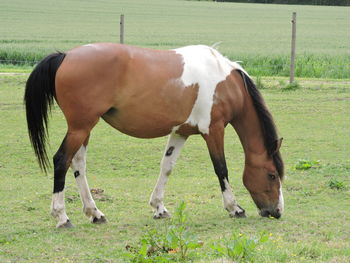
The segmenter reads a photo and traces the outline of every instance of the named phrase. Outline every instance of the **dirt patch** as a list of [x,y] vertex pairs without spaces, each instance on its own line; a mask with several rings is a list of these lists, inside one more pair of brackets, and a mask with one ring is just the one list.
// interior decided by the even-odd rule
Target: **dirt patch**
[[105,201],[112,201],[112,198],[105,194],[103,189],[96,188],[96,189],[94,188],[90,190],[90,191],[92,195],[94,200]]

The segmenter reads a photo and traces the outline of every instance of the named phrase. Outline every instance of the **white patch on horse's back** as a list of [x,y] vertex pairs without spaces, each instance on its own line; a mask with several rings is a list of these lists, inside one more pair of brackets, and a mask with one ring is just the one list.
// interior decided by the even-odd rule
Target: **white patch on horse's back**
[[175,49],[175,52],[183,57],[184,69],[181,78],[181,80],[185,86],[190,86],[196,84],[199,86],[197,98],[190,114],[185,123],[194,126],[198,126],[198,130],[204,134],[209,134],[209,127],[211,120],[211,111],[214,101],[214,96],[217,84],[226,79],[233,69],[238,69],[242,70],[242,68],[238,63],[232,62],[223,56],[215,49],[204,45],[197,45],[195,46],[188,46],[181,48]]

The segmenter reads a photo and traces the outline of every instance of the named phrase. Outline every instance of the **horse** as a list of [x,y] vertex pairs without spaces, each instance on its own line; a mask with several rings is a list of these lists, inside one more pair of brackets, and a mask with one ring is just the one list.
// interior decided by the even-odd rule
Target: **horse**
[[45,173],[50,165],[45,147],[48,134],[48,113],[56,100],[67,121],[67,132],[58,150],[53,158],[54,178],[51,213],[57,220],[57,227],[73,227],[65,211],[64,194],[65,181],[67,170],[71,167],[76,180],[83,205],[83,211],[92,223],[107,223],[106,215],[98,209],[91,195],[86,176],[86,156],[90,133],[100,118],[122,133],[139,138],[154,138],[169,135],[167,144],[161,163],[160,174],[149,202],[154,211],[154,218],[166,218],[170,215],[163,202],[166,183],[185,142],[190,135],[200,134],[205,141],[221,189],[224,207],[228,212],[230,217],[246,217],[245,211],[236,200],[229,182],[224,150],[224,129],[229,124],[233,127],[238,135],[244,151],[245,159],[243,182],[256,205],[261,216],[280,218],[284,208],[282,189],[282,182],[284,171],[280,149],[282,138],[278,137],[273,118],[256,86],[248,74],[238,63],[231,61],[212,47],[201,45],[193,45],[170,50],[156,50],[120,44],[106,43],[95,43],[77,47],[64,53],[58,52],[49,55],[36,65],[26,83],[24,99],[29,137],[40,167]]

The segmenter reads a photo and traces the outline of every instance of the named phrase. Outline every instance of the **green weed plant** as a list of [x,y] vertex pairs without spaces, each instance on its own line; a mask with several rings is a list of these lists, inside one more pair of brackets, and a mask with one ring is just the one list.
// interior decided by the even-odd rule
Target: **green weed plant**
[[186,205],[183,200],[176,209],[174,218],[170,220],[170,224],[166,226],[164,231],[159,231],[155,229],[150,230],[147,234],[142,237],[139,243],[136,247],[127,246],[126,248],[128,252],[126,255],[130,260],[130,262],[137,263],[160,262],[182,262],[191,260],[195,257],[194,250],[202,246],[203,245],[188,227],[187,220],[187,216],[185,212]]
[[316,168],[320,167],[320,161],[318,160],[315,161],[313,160],[299,159],[295,166],[294,166],[296,170],[307,170],[311,168]]
[[338,180],[333,178],[333,179],[330,180],[328,186],[332,189],[341,190],[345,189],[346,186],[344,182]]
[[215,243],[210,247],[216,252],[218,257],[224,257],[229,259],[235,262],[255,262],[257,252],[257,248],[263,243],[268,242],[269,238],[267,234],[263,232],[260,233],[258,237],[250,237],[244,234],[236,232],[233,232],[231,237]]

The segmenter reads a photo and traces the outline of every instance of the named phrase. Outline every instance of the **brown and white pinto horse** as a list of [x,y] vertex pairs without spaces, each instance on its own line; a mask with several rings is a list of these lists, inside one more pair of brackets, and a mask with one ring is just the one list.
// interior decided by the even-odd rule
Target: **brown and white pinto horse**
[[90,132],[101,117],[112,126],[123,133],[140,138],[152,138],[170,135],[161,164],[160,175],[149,202],[155,211],[155,218],[169,217],[169,214],[163,203],[165,185],[182,147],[189,135],[199,134],[204,138],[222,191],[224,207],[232,217],[245,217],[245,211],[237,203],[230,187],[224,152],[224,128],[230,123],[238,134],[245,153],[245,167],[243,177],[243,183],[249,191],[262,216],[280,217],[284,207],[281,186],[283,174],[283,164],[279,151],[282,140],[278,138],[273,120],[259,92],[248,75],[239,64],[230,61],[213,48],[206,46],[190,46],[168,51],[154,50],[110,43],[98,43],[78,47],[65,53],[51,54],[39,63],[28,78],[24,97],[29,135],[41,168],[46,171],[48,166],[48,160],[45,147],[47,132],[47,113],[55,99],[67,119],[68,128],[65,138],[53,159],[54,167],[54,183],[52,205],[52,215],[58,219],[57,227],[68,227],[72,226],[65,211],[64,196],[65,175],[70,165],[73,170],[83,204],[84,213],[95,223],[107,222],[105,216],[96,206],[89,189],[86,177],[86,153]]

